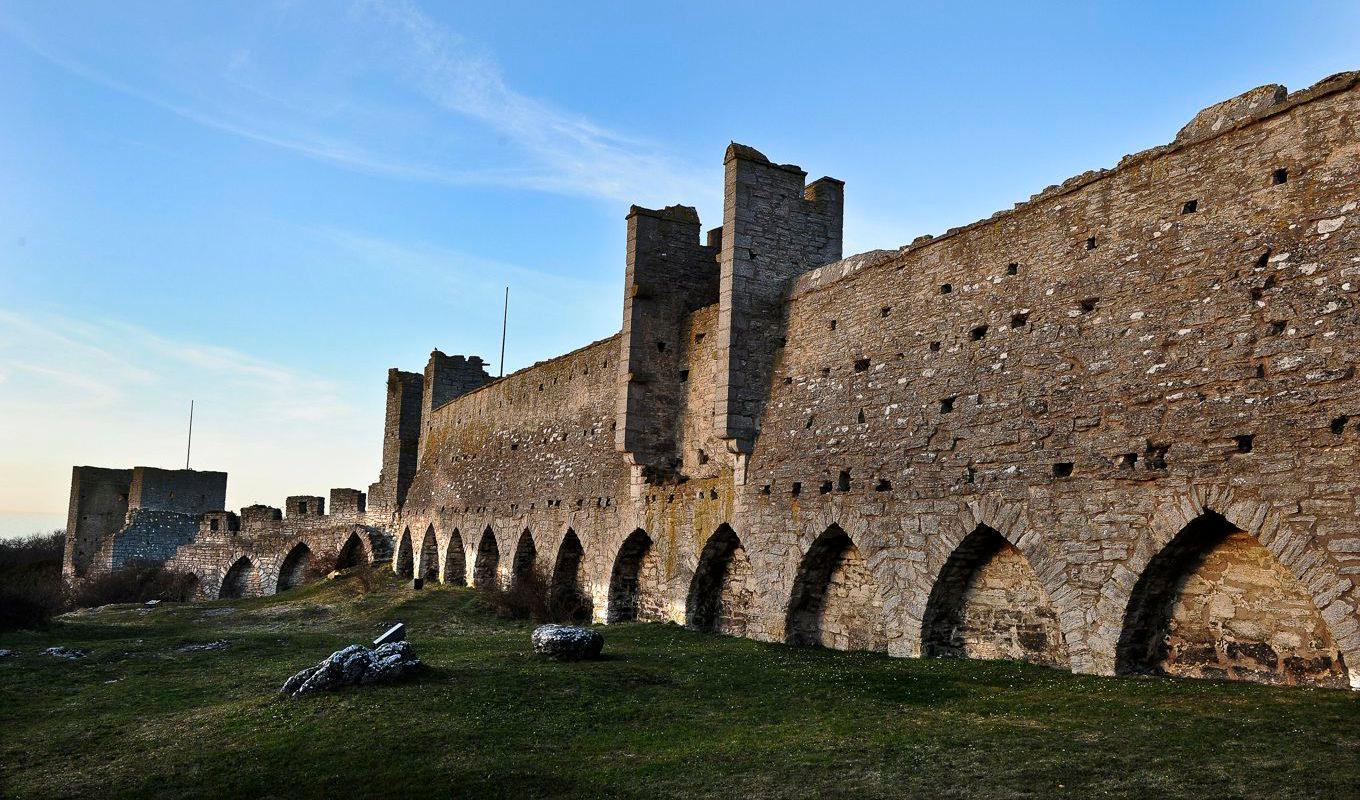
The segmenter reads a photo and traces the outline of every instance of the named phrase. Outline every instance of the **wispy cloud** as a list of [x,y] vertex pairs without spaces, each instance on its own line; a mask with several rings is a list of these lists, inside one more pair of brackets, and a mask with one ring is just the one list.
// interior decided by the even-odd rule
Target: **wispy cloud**
[[[197,86],[176,83],[179,77],[154,74],[137,81],[119,76],[116,67],[95,67],[98,59],[69,52],[25,23],[0,14],[0,31],[54,65],[81,78],[132,97],[210,129],[367,174],[394,179],[453,185],[491,185],[657,205],[675,202],[707,203],[715,200],[716,170],[698,170],[667,155],[662,147],[605,127],[511,88],[493,57],[407,0],[361,0],[351,7],[348,22],[364,31],[363,39],[336,33],[326,47],[338,62],[354,66],[354,78],[328,76],[333,83],[311,82],[260,58],[244,45],[225,49],[218,60],[183,65],[180,71],[196,76]],[[495,159],[474,148],[393,147],[404,117],[421,120],[409,136],[434,140],[478,135],[495,139]],[[358,75],[375,75],[400,89],[413,107],[394,107],[391,99],[371,96]],[[505,144],[511,145],[512,157],[504,157]]]

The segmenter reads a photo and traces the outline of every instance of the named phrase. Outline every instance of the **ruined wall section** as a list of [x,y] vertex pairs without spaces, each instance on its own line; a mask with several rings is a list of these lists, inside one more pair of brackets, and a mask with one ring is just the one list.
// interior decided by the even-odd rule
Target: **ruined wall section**
[[722,457],[725,445],[715,429],[715,402],[722,350],[717,336],[718,307],[716,303],[692,313],[683,320],[680,338],[681,351],[680,370],[683,399],[675,413],[675,428],[678,432],[677,454],[682,460],[681,473],[689,479],[716,479],[721,473],[726,460]]
[[695,209],[676,205],[657,212],[634,205],[627,219],[627,251],[623,319],[620,352],[616,446],[657,481],[676,475],[682,459],[677,446],[676,421],[684,404],[686,372],[682,364],[685,348],[683,324],[689,312],[717,302],[719,277],[717,235],[711,246],[700,243],[700,221]]
[[619,339],[617,335],[555,359],[529,367],[472,392],[433,411],[421,446],[424,456],[403,508],[402,520],[438,515],[438,508],[449,514],[511,513],[524,509],[611,504],[625,489],[627,478],[623,456],[614,450]]
[[[421,444],[426,440],[425,433],[433,419],[432,411],[493,380],[484,369],[484,363],[480,357],[459,355],[449,356],[438,350],[433,350],[424,371],[421,418],[422,422]],[[417,461],[424,453],[417,447]]]
[[129,509],[148,509],[194,516],[210,511],[219,510],[225,507],[227,474],[223,472],[190,470],[171,470],[149,467],[134,467],[129,492]]

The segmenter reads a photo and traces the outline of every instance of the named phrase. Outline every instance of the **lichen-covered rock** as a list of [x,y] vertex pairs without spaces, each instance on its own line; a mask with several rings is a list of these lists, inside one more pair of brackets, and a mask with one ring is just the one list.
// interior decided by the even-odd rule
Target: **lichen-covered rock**
[[394,680],[409,674],[422,666],[409,642],[402,641],[386,644],[372,649],[359,645],[352,645],[334,653],[314,666],[300,671],[287,680],[281,690],[281,695],[297,697],[319,691],[331,691],[348,686],[369,684]]
[[84,658],[91,654],[91,650],[80,648],[69,648],[62,646],[57,646],[46,649],[42,651],[43,655],[68,659],[72,660]]
[[603,635],[596,631],[580,627],[551,624],[541,626],[534,630],[531,640],[535,652],[556,660],[568,661],[595,658],[601,653],[604,642]]

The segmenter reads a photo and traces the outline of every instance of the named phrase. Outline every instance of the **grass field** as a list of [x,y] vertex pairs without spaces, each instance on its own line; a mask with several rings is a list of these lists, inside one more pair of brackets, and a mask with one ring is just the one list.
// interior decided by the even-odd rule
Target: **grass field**
[[[388,580],[366,596],[344,579],[261,599],[144,608],[118,607],[67,615],[46,632],[0,634],[0,646],[22,652],[0,661],[0,795],[6,797],[742,797],[1180,797],[1345,798],[1360,794],[1360,699],[1353,693],[1178,680],[1089,678],[1007,662],[902,659],[786,647],[698,634],[669,624],[606,627],[606,660],[573,664],[542,663],[527,647],[531,625],[490,617],[469,590],[438,587],[413,594]],[[398,619],[430,670],[411,681],[289,701],[274,694],[286,676],[351,642],[364,642]],[[71,662],[37,654],[52,644],[90,648],[91,657]],[[180,654],[178,646],[219,639],[231,642],[226,650]]]

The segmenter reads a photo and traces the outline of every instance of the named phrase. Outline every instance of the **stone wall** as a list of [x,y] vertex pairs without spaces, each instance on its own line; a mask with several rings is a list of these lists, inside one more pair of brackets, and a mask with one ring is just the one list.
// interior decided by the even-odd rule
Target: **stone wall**
[[[729,149],[724,227],[700,247],[695,220],[669,220],[687,251],[673,267],[649,262],[650,275],[680,274],[709,247],[719,248],[720,290],[716,304],[670,304],[656,320],[637,310],[656,290],[638,281],[641,247],[631,243],[624,334],[494,382],[433,411],[396,530],[433,531],[444,563],[453,540],[474,580],[506,582],[518,541],[529,530],[536,563],[551,569],[565,542],[580,541],[580,580],[597,620],[667,619],[759,639],[926,654],[1024,659],[1083,672],[1148,671],[1331,685],[1348,681],[1360,653],[1358,483],[1349,476],[1360,438],[1360,396],[1353,378],[1360,284],[1360,94],[1350,73],[1290,96],[1270,86],[1207,110],[1174,141],[1050,188],[1014,209],[902,248],[839,259],[840,183],[826,179],[804,187],[802,169],[774,164],[748,148]],[[1183,527],[1219,515],[1258,547],[1248,557],[1231,537],[1199,554],[1165,550]],[[1169,654],[1123,659],[1121,636],[1148,623],[1173,632]],[[1137,585],[1164,560],[1192,579]]]

